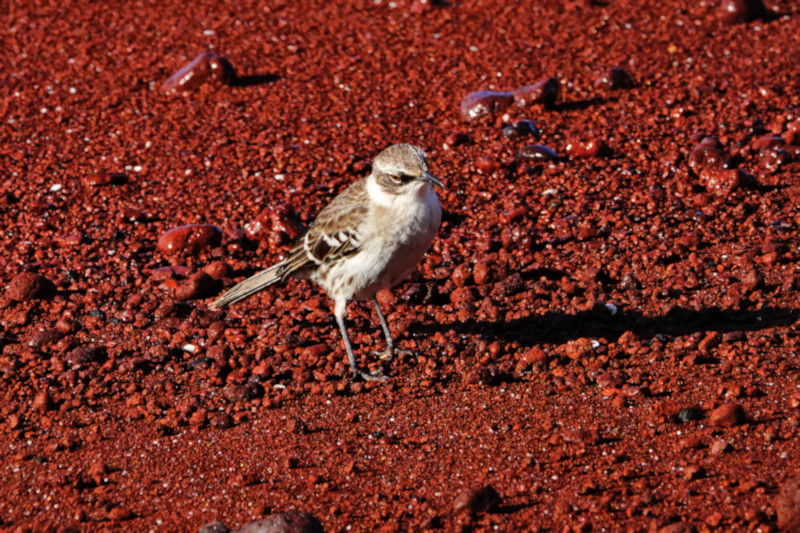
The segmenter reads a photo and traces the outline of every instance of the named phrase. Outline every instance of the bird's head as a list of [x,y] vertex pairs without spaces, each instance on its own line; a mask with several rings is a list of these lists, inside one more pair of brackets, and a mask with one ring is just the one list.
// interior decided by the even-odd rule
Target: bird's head
[[416,192],[427,186],[443,187],[442,182],[431,174],[428,169],[427,160],[423,151],[418,147],[408,144],[395,144],[384,149],[374,158],[372,172],[376,181],[385,192],[393,194],[407,194]]

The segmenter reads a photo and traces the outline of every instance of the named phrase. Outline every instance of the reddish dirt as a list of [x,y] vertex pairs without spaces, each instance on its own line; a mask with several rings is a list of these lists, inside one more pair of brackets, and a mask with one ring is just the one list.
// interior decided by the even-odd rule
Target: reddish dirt
[[[569,1],[531,7],[495,1],[233,2],[12,2],[3,10],[0,181],[0,399],[0,529],[11,531],[192,531],[217,520],[234,529],[268,514],[296,510],[316,516],[327,531],[494,530],[770,531],[800,523],[796,513],[800,414],[800,210],[800,15],[795,2],[708,2]],[[367,172],[377,151],[394,142],[413,142],[427,149],[433,172],[449,186],[440,196],[447,213],[433,248],[410,281],[381,297],[399,345],[419,353],[385,365],[388,383],[352,383],[328,300],[308,282],[292,281],[219,313],[206,306],[223,288],[280,258],[297,234],[336,193]],[[372,307],[350,304],[351,332],[362,365],[375,369],[383,342]],[[474,91],[497,91],[483,107],[491,113],[464,120],[461,101]],[[190,77],[179,69],[207,50]]]

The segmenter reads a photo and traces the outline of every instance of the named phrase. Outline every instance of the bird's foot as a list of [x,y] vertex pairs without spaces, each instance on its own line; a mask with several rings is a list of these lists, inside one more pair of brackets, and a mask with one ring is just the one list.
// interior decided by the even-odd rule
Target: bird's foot
[[388,376],[384,376],[381,369],[375,371],[371,373],[366,371],[363,371],[357,368],[352,368],[352,378],[355,382],[360,379],[366,381],[384,381],[388,379]]
[[401,349],[393,346],[389,346],[383,351],[374,352],[380,360],[385,361],[390,361],[394,359],[395,355],[407,355],[416,357],[416,353],[412,350],[405,349]]

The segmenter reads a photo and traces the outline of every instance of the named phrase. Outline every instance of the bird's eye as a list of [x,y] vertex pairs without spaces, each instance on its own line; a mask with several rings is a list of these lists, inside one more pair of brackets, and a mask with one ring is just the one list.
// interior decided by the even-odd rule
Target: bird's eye
[[413,180],[413,177],[410,176],[406,174],[400,174],[396,176],[392,175],[391,177],[392,181],[396,184],[407,183]]

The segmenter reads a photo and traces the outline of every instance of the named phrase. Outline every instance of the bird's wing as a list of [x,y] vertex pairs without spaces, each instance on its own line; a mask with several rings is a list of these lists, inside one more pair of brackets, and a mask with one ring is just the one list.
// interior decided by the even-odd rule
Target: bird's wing
[[367,193],[364,179],[353,184],[340,194],[327,206],[320,213],[305,235],[297,242],[287,257],[281,264],[279,274],[283,280],[295,273],[314,268],[337,259],[357,252],[362,244],[362,236],[361,225],[367,215]]

